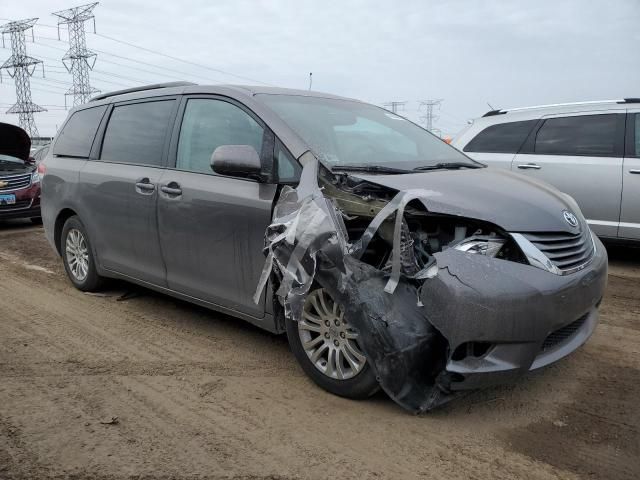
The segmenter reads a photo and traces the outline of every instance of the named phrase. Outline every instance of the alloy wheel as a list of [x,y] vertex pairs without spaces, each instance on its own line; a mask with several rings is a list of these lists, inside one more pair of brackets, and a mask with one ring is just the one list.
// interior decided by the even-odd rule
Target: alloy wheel
[[68,231],[65,244],[65,248],[67,263],[72,274],[76,281],[83,282],[87,277],[89,270],[89,253],[86,240],[82,232],[77,229],[73,228]]
[[298,331],[303,348],[316,369],[332,379],[343,380],[355,377],[365,367],[366,359],[359,346],[357,340],[358,334],[348,323],[344,317],[344,310],[342,306],[335,302],[325,289],[320,288],[313,291],[307,296],[303,310],[303,317],[298,323]]

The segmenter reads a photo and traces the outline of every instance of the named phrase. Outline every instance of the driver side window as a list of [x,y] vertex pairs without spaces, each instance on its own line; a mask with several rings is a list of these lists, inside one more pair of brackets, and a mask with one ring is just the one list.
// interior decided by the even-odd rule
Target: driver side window
[[254,119],[238,106],[222,100],[194,98],[188,100],[184,113],[179,136],[176,164],[177,169],[191,172],[212,174],[210,163],[211,156],[216,148],[222,145],[248,145],[254,147],[259,156],[261,154],[264,130]]

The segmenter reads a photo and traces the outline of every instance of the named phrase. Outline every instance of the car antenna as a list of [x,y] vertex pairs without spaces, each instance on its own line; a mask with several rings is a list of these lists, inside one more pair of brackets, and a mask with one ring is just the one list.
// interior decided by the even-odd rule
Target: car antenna
[[312,84],[312,77],[313,73],[311,71],[309,74],[309,90],[311,90]]

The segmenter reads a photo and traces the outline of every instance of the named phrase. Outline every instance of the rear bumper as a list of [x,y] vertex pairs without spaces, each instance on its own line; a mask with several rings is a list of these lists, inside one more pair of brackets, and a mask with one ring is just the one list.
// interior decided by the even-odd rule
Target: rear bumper
[[564,276],[556,275],[531,266],[448,250],[437,255],[439,270],[438,276],[424,283],[421,298],[429,313],[428,318],[449,342],[449,352],[445,370],[450,390],[465,390],[512,381],[526,372],[546,366],[568,355],[584,344],[594,331],[598,321],[598,307],[604,293],[607,274],[607,254],[601,242],[596,239],[596,252],[589,266],[579,272]]

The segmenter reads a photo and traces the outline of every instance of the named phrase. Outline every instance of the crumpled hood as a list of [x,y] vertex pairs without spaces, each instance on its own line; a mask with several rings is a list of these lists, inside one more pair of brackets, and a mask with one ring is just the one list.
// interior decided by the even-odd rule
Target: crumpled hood
[[586,225],[578,206],[572,198],[546,183],[505,170],[496,168],[482,168],[470,170],[442,170],[418,173],[395,175],[380,175],[352,174],[353,177],[396,190],[425,189],[429,212],[462,216],[487,221],[511,232],[562,231],[575,233],[581,229],[572,227],[564,219],[563,211],[568,210],[576,214],[582,225]]
[[27,161],[29,157],[31,142],[30,138],[26,131],[17,126],[5,123],[0,123],[0,154],[12,156]]

